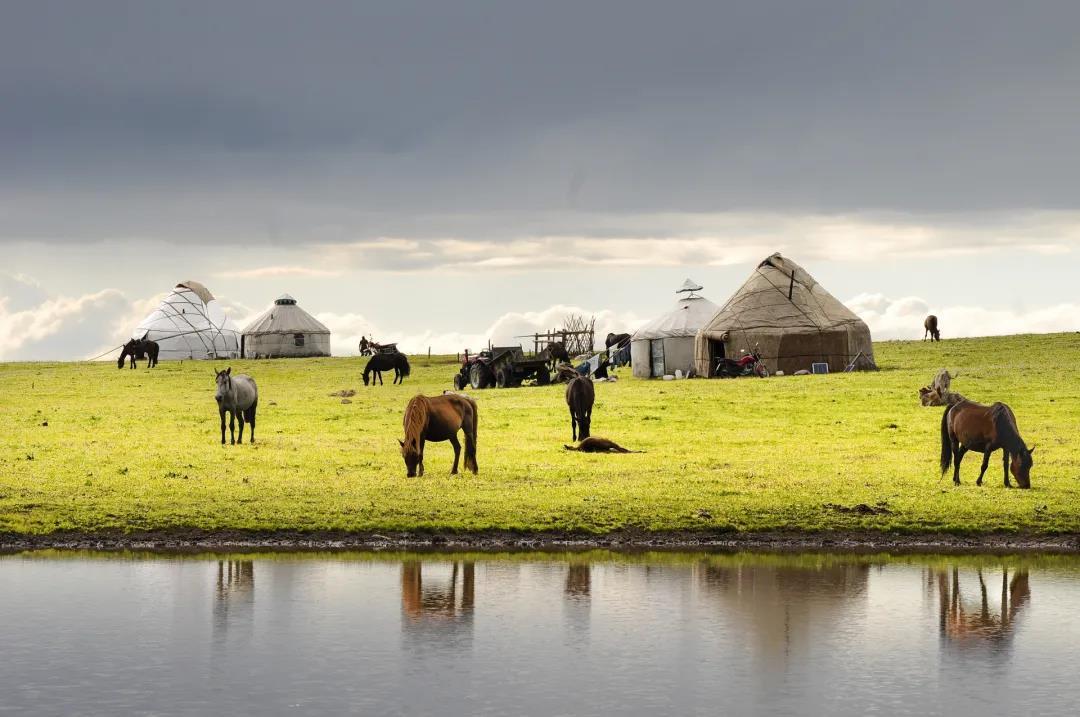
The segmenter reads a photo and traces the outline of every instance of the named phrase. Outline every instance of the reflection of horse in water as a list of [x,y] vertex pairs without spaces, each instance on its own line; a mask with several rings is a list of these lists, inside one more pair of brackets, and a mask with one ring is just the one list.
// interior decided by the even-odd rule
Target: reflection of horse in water
[[587,563],[569,563],[564,589],[564,594],[569,598],[589,598],[591,590],[591,566]]
[[[426,622],[455,622],[470,621],[474,605],[475,581],[475,563],[452,561],[449,583],[436,582],[425,585],[423,579],[423,564],[419,561],[406,561],[401,564],[402,613],[411,623]],[[459,591],[459,573],[461,577]]]
[[1000,644],[1011,639],[1018,614],[1030,600],[1031,594],[1027,569],[1017,569],[1010,581],[1008,567],[1002,569],[999,600],[996,609],[992,607],[982,569],[977,569],[978,587],[978,598],[973,600],[966,600],[961,586],[959,569],[955,566],[949,571],[927,571],[928,586],[936,582],[939,598],[940,633],[948,643],[963,647],[985,644]]
[[222,635],[230,623],[230,612],[238,611],[240,615],[246,614],[250,615],[254,600],[254,565],[252,561],[243,561],[225,560],[218,561],[213,611],[215,631],[220,631]]

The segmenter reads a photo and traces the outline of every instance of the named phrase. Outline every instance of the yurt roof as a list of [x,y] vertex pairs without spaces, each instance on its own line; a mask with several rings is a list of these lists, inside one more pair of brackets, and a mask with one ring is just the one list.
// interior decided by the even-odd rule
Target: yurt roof
[[[693,337],[715,315],[719,308],[716,304],[701,296],[689,293],[678,301],[673,309],[644,325],[633,334],[633,340],[679,337]],[[700,291],[701,286],[687,279],[676,293]]]
[[778,253],[774,253],[759,264],[747,280],[705,326],[707,332],[735,329],[781,328],[788,329],[820,329],[862,321],[859,317],[828,292],[798,264]]
[[296,300],[286,293],[277,299],[270,308],[254,320],[241,332],[246,335],[289,333],[302,333],[309,334],[330,333],[328,328],[296,304]]
[[185,288],[190,290],[196,294],[203,302],[208,304],[216,299],[211,293],[202,283],[192,280],[187,280],[177,284],[175,288]]

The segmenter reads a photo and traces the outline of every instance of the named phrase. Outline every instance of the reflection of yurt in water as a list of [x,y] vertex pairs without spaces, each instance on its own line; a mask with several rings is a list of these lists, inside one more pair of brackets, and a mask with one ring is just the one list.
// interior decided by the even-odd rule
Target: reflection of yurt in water
[[140,322],[132,333],[133,338],[147,338],[158,343],[160,347],[159,359],[184,359],[237,358],[240,354],[240,332],[208,289],[199,282],[189,280],[178,284],[156,309]]

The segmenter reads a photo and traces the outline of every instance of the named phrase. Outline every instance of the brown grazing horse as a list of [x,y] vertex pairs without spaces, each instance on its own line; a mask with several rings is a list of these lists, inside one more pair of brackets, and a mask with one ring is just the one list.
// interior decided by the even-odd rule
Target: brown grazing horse
[[934,315],[928,315],[924,321],[924,342],[929,334],[931,341],[940,341],[940,332],[938,328],[938,318]]
[[1020,488],[1030,488],[1030,470],[1033,464],[1031,455],[1036,447],[1028,448],[1019,434],[1015,417],[1012,411],[1006,404],[998,403],[987,406],[964,399],[946,408],[941,423],[941,453],[940,462],[942,475],[954,464],[954,485],[960,485],[959,472],[962,458],[969,450],[983,453],[983,459],[980,473],[976,484],[981,486],[992,453],[999,449],[1003,450],[1004,487],[1011,487],[1009,477],[1010,471]]
[[408,477],[424,476],[423,458],[425,442],[429,440],[434,442],[449,441],[454,449],[454,461],[451,474],[457,474],[461,447],[456,434],[462,429],[465,440],[464,468],[477,474],[478,470],[476,458],[478,415],[476,402],[471,398],[461,394],[450,393],[430,398],[419,394],[408,402],[404,417],[405,440],[399,441],[402,456],[406,464]]
[[573,440],[585,439],[590,436],[591,420],[591,415],[595,398],[594,385],[590,378],[582,376],[577,376],[569,382],[566,391],[565,398],[571,415]]

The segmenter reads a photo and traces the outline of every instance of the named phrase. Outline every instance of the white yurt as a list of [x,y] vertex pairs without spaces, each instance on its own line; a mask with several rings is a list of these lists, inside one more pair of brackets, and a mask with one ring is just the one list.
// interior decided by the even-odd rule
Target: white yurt
[[160,347],[159,359],[183,359],[238,358],[240,354],[240,332],[207,288],[198,282],[189,280],[177,284],[156,309],[140,322],[132,333],[133,338],[147,338],[158,343]]
[[285,294],[278,298],[270,308],[243,329],[241,341],[241,352],[244,357],[258,358],[330,356],[330,332],[328,328],[300,307],[292,296]]
[[675,293],[681,296],[672,310],[658,317],[636,331],[631,338],[631,361],[633,376],[645,378],[674,374],[677,369],[688,376],[694,367],[694,346],[697,333],[719,310],[718,306],[697,293],[702,290],[701,286],[688,278]]

